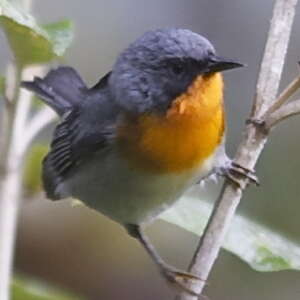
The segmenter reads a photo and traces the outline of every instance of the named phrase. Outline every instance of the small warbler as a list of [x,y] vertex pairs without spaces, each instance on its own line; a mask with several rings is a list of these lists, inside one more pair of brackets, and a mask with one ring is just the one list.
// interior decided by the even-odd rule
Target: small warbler
[[197,276],[171,267],[162,260],[143,232],[143,227],[175,203],[188,188],[214,172],[221,174],[233,168],[231,161],[225,154],[224,147],[226,122],[224,116],[222,71],[243,66],[238,62],[218,56],[210,42],[202,36],[186,29],[160,29],[145,33],[120,54],[113,67],[95,86],[88,88],[76,71],[72,67],[62,66],[49,72],[43,79],[35,77],[33,81],[22,82],[22,86],[34,92],[47,104],[57,112],[61,119],[54,132],[50,150],[43,162],[43,185],[49,199],[57,200],[69,197],[77,198],[90,207],[100,212],[124,226],[132,237],[137,238],[155,262],[163,276],[171,283],[193,294],[185,285],[185,279],[201,280]]

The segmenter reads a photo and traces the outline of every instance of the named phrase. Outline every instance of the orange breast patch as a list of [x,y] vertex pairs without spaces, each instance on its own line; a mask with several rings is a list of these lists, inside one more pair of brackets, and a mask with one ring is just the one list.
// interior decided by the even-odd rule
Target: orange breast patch
[[171,107],[167,112],[165,116],[160,116],[156,114],[146,114],[139,117],[133,122],[129,122],[124,126],[120,127],[119,132],[119,140],[123,154],[138,167],[149,171],[163,173],[176,172],[180,172],[200,166],[201,163],[212,154],[220,143],[224,130],[223,89],[223,81],[220,73],[207,76],[198,76],[186,92],[173,101]]

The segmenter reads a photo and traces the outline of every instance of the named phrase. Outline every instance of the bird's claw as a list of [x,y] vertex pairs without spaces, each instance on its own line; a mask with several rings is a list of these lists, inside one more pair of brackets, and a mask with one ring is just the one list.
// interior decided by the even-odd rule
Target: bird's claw
[[229,166],[226,169],[225,167],[224,174],[225,176],[239,187],[241,188],[241,184],[240,180],[243,176],[244,177],[248,178],[249,181],[257,186],[260,184],[258,179],[254,170],[251,170],[237,163],[233,162],[231,162]]

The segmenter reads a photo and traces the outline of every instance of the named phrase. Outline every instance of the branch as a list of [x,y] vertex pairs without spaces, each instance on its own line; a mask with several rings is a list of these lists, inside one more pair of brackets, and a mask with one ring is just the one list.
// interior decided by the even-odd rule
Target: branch
[[265,125],[267,129],[269,129],[273,128],[276,124],[285,119],[295,115],[300,114],[300,99],[289,103],[276,110],[276,111],[269,115],[266,121],[266,123]]
[[[5,91],[5,100],[1,118],[2,124],[1,132],[0,157],[0,300],[10,300],[10,284],[13,267],[14,246],[16,236],[17,220],[20,202],[20,197],[22,193],[22,160],[19,146],[22,142],[22,134],[24,131],[26,121],[30,110],[31,100],[29,95],[20,90],[19,86],[21,78],[26,73],[19,67],[9,64],[7,72]],[[29,8],[31,0],[26,0],[26,4]]]
[[16,69],[13,64],[8,64],[6,74],[5,96],[4,98],[5,100],[3,108],[1,111],[1,126],[0,130],[1,135],[0,152],[1,153],[0,158],[0,176],[5,173],[6,163],[10,145],[11,134],[13,126],[16,107],[16,103],[19,96],[19,90],[18,86],[21,79],[21,71]]
[[258,118],[269,109],[270,106],[276,97],[281,77],[289,40],[296,7],[298,0],[276,0],[265,49],[258,78],[252,113],[252,116]]
[[295,78],[279,96],[270,107],[264,115],[261,120],[263,122],[262,124],[267,131],[271,130],[278,123],[283,120],[291,116],[296,115],[300,113],[300,99],[286,104],[285,103],[290,100],[291,96],[293,96],[300,88],[300,76]]
[[[258,78],[255,97],[250,119],[260,119],[273,103],[276,97],[281,77],[286,54],[297,2],[297,0],[276,0],[265,49]],[[222,245],[226,233],[242,196],[243,190],[248,184],[248,178],[240,178],[241,189],[226,179],[218,200],[217,200],[203,235],[200,240],[198,247],[188,270],[204,280],[196,283],[189,282],[189,288],[201,295],[203,288]],[[244,137],[237,150],[235,158],[235,162],[249,169],[253,170],[267,140],[267,136],[259,128],[253,124],[249,124],[246,128]],[[195,300],[198,298],[184,293],[182,293],[176,298],[182,300]]]
[[289,100],[292,95],[300,88],[300,76],[299,76],[293,80],[279,96],[276,101],[272,104],[268,110],[265,115],[267,116],[267,115],[272,113],[278,109],[285,103]]
[[[18,92],[15,92],[17,98],[10,102],[4,111],[6,123],[5,130],[6,130],[2,146],[1,161],[0,186],[0,299],[9,300],[10,281],[12,270],[13,252],[15,239],[17,219],[21,189],[21,173],[19,169],[18,152],[18,145],[15,143],[19,134],[16,130],[16,120],[21,116],[21,112],[19,106],[22,100],[18,96]],[[15,88],[18,89],[16,84],[19,84],[21,71],[19,69],[16,73]]]

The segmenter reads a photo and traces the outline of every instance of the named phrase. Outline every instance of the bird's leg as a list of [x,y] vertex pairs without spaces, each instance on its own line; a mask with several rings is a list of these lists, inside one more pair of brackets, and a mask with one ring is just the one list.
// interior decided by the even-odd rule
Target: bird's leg
[[139,225],[132,224],[128,224],[125,226],[130,236],[137,239],[141,244],[155,263],[163,277],[166,279],[169,284],[194,296],[198,296],[198,294],[187,287],[186,284],[187,280],[198,280],[202,281],[203,280],[194,275],[187,272],[181,271],[176,269],[164,262],[162,258],[158,254],[153,246]]

